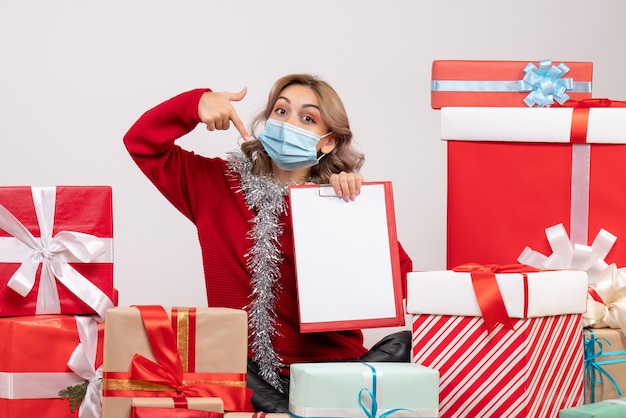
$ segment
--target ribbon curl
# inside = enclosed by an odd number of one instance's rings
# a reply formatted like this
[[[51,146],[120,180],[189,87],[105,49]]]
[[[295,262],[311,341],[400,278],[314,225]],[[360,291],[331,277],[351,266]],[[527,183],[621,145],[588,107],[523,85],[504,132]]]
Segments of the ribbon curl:
[[[519,91],[529,91],[529,94],[525,97],[524,102],[528,107],[549,107],[555,102],[562,104],[568,101],[570,97],[566,92],[573,89],[573,78],[562,78],[570,69],[564,63],[554,66],[551,60],[541,60],[538,67],[532,63],[528,63],[524,69],[525,76],[519,83]]]
[[[558,224],[545,229],[545,233],[553,253],[549,257],[526,246],[516,261],[540,269],[563,269],[582,270],[587,272],[590,283],[595,283],[600,273],[609,266],[604,260],[614,244],[616,240],[616,236],[603,229],[599,231],[591,246],[580,244],[572,245],[567,233],[563,224]]]
[[[88,382],[86,393],[80,405],[78,414],[79,418],[99,418],[101,415],[102,401],[102,364],[96,369],[95,365],[97,352],[98,340],[98,333],[97,324],[94,318],[89,316],[76,316],[76,322],[80,342],[75,349],[69,359],[67,365],[74,373]]]
[[[626,336],[626,270],[617,268],[616,264],[611,264],[599,274],[597,283],[593,286],[589,286],[589,292],[587,300],[587,309],[583,316],[583,323],[585,327],[600,328],[607,328],[621,329]]]
[[[56,188],[52,187],[42,188],[32,187],[33,201],[41,234],[38,240],[13,214],[0,204],[0,228],[29,248],[30,252],[22,260],[20,266],[7,283],[8,287],[24,297],[30,293],[35,283],[36,275],[39,265],[42,265],[36,305],[36,314],[57,314],[61,312],[57,286],[55,278],[61,282],[66,288],[93,309],[98,316],[99,320],[103,320],[107,309],[114,305],[105,293],[71,266],[68,262],[76,260],[85,263],[93,262],[106,251],[104,242],[96,236],[72,231],[61,231],[52,237],[56,196]]]

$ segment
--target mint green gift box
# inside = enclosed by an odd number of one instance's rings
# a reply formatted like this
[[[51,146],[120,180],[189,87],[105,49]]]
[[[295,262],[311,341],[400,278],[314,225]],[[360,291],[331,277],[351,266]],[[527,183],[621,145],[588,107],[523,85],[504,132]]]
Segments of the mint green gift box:
[[[439,371],[412,363],[352,362],[329,363],[307,363],[291,364],[290,371],[289,411],[293,418],[305,418],[322,417],[327,418],[352,417],[356,418],[411,417],[438,417],[439,387]]]
[[[559,418],[622,418],[626,417],[626,398],[616,399],[606,400],[594,403],[582,405],[577,407],[564,409],[559,412]]]

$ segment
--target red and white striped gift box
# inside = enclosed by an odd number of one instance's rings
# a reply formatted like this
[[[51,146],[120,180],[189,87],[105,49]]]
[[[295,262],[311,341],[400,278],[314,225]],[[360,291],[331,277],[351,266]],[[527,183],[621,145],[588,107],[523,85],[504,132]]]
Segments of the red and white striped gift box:
[[[414,272],[408,275],[407,311],[412,314],[412,330],[413,336],[412,361],[439,371],[440,375],[439,409],[441,418],[516,418],[557,418],[560,410],[582,404],[584,386],[583,367],[582,314],[585,309],[587,277],[584,271],[545,271],[493,274],[496,291],[502,298],[511,328],[497,322],[490,332],[481,310],[472,273],[452,271]]]
[[[515,330],[509,330],[500,325],[488,336],[481,317],[448,316],[444,315],[413,315],[413,361],[440,371],[440,417],[495,417],[545,418],[557,417],[560,409],[583,404],[583,354],[581,341],[582,329],[582,319],[580,315],[565,315],[516,320],[514,324]]]

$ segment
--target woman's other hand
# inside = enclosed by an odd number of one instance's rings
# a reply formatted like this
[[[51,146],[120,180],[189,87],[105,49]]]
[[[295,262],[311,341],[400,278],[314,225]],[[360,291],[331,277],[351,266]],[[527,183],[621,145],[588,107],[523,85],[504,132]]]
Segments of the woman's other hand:
[[[198,112],[200,120],[206,124],[207,130],[211,131],[218,130],[229,130],[231,122],[239,132],[244,140],[248,140],[249,138],[246,128],[232,104],[232,102],[241,101],[245,96],[248,89],[244,87],[239,93],[227,92],[205,92],[201,98],[198,107]]]
[[[330,178],[330,183],[338,197],[342,198],[346,202],[355,200],[360,193],[362,183],[365,179],[359,174],[342,172],[338,174],[332,174]]]

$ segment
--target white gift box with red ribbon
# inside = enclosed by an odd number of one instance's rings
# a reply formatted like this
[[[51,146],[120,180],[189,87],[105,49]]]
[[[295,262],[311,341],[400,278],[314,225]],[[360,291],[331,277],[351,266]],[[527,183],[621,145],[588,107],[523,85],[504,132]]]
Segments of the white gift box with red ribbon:
[[[580,405],[583,401],[583,364],[582,315],[586,308],[587,286],[587,274],[583,271],[539,271],[527,266],[494,266],[468,265],[459,267],[459,271],[411,272],[407,278],[407,312],[412,314],[412,330],[413,336],[412,361],[440,371],[440,418],[465,416],[538,418],[557,417],[560,409]],[[488,319],[496,311],[489,303],[495,293],[506,318]],[[481,296],[481,282],[486,277],[490,289]],[[530,272],[500,273],[496,271],[526,269]]]

